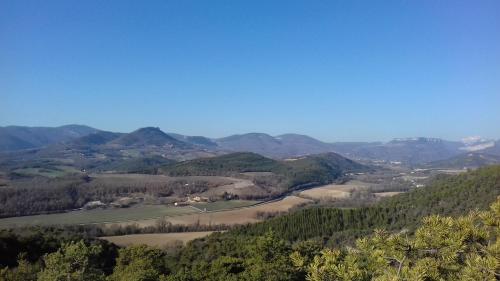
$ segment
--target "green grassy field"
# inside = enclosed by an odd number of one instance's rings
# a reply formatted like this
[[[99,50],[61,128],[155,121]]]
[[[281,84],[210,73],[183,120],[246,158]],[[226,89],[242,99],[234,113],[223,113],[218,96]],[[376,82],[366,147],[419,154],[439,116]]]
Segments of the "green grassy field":
[[[38,225],[50,225],[73,224],[91,224],[120,222],[140,220],[157,218],[165,216],[174,216],[178,215],[196,213],[197,211],[190,207],[169,207],[161,205],[140,205],[128,208],[102,209],[74,211],[65,213],[29,216],[0,219],[0,228],[3,228],[15,226]]]
[[[245,200],[231,200],[227,201],[221,201],[205,203],[196,203],[192,205],[202,210],[206,209],[208,211],[213,211],[229,209],[244,207],[253,205],[257,203],[259,203],[259,201]]]

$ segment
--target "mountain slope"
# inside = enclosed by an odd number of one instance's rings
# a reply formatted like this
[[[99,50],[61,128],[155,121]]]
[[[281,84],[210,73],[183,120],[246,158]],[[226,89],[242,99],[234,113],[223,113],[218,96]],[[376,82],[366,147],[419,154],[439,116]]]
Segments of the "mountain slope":
[[[5,152],[18,150],[34,148],[40,146],[42,145],[33,142],[29,140],[25,140],[13,134],[6,133],[2,133],[0,130],[0,152]]]
[[[283,165],[278,161],[264,157],[255,153],[241,152],[214,157],[206,158],[201,158],[182,162],[167,166],[161,169],[162,172],[172,176],[221,176],[230,175],[235,173],[256,172],[269,172],[281,169]]]
[[[108,172],[110,171],[122,173],[152,173],[155,169],[155,168],[174,163],[175,161],[158,156],[153,156],[149,157],[139,157],[127,159],[123,159],[107,162],[98,166],[93,169],[95,171],[103,171]]]
[[[218,139],[216,141],[220,148],[228,151],[251,152],[274,158],[280,158],[280,159],[321,153],[332,152],[333,148],[331,144],[323,142],[305,135],[295,134],[285,134],[274,137],[263,133],[248,133],[250,134],[235,135],[224,138]]]
[[[93,133],[98,132],[98,130],[87,126],[79,125],[65,125],[67,126],[55,127],[34,127],[14,126],[0,127],[0,152],[12,151],[24,149],[39,148],[51,144],[68,141],[74,139]]]
[[[114,140],[108,143],[112,145],[127,146],[139,147],[144,146],[169,146],[187,148],[191,146],[168,135],[162,131],[158,128],[152,127],[145,127],[137,130],[128,134],[125,134]]]
[[[366,166],[332,152],[321,154],[311,155],[292,161],[285,161],[282,163],[291,168],[287,171],[290,176],[291,180],[289,183],[290,186],[315,185],[327,184],[332,182],[341,177],[346,173],[359,172],[366,172],[372,170]]]
[[[423,166],[429,168],[438,168],[461,169],[472,169],[481,167],[489,165],[500,164],[500,156],[495,155],[491,155],[478,152],[474,152],[472,153],[466,153],[443,160],[431,162]]]
[[[70,141],[67,143],[68,145],[81,146],[86,146],[103,145],[116,139],[123,135],[124,134],[104,131],[99,131]]]
[[[500,156],[500,140],[496,141],[495,141],[493,146],[482,150],[478,151],[479,152],[492,155]]]
[[[217,143],[206,137],[200,136],[187,136],[179,134],[173,133],[166,133],[170,136],[180,141],[188,143],[202,148],[211,149],[216,149],[217,147]]]
[[[234,135],[216,140],[216,142],[221,149],[230,151],[243,152],[251,152],[259,154],[266,156],[274,157],[278,156],[279,152],[281,149],[282,143],[275,138],[269,135],[261,133],[247,133],[249,134],[238,135]]]
[[[296,156],[311,154],[318,154],[326,152],[331,152],[332,148],[331,144],[326,143],[305,135],[295,134],[286,134],[275,137],[282,143],[283,154],[295,155]]]
[[[449,158],[464,152],[458,148],[463,147],[463,144],[459,142],[454,142],[431,138],[421,138],[395,139],[387,143],[371,144],[362,145],[353,147],[351,151],[346,151],[343,153],[355,158],[362,158],[366,159],[403,162],[403,164],[412,165],[420,164]]]
[[[300,156],[330,152],[335,152],[351,158],[360,159],[394,161],[407,165],[415,165],[449,158],[464,153],[466,144],[460,142],[448,141],[440,139],[419,137],[415,138],[395,139],[387,143],[373,142],[354,142],[326,143],[305,135],[293,134],[286,134],[274,137],[266,134],[258,133],[249,133],[251,134],[236,135],[215,140],[219,147],[224,150],[239,152],[251,152],[278,159],[291,158]]]

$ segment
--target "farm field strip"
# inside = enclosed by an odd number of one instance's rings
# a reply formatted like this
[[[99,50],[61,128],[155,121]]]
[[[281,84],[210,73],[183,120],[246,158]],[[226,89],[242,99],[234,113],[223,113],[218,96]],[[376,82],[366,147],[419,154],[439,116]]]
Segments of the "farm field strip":
[[[345,198],[350,195],[351,191],[367,189],[369,188],[369,185],[366,183],[358,181],[351,181],[344,184],[332,184],[321,186],[311,188],[300,192],[299,194],[302,196],[311,198],[316,199],[328,199]]]
[[[36,215],[31,216],[13,217],[0,219],[0,228],[29,225],[53,225],[76,224],[82,225],[87,224],[102,224],[129,223],[146,220],[155,220],[162,217],[172,218],[173,217],[204,212],[204,208],[207,208],[207,212],[222,212],[250,206],[261,203],[258,201],[235,200],[231,201],[223,201],[207,203],[197,203],[194,205],[178,207],[159,205],[141,205],[128,208],[110,209],[101,209],[72,211],[64,213]]]
[[[154,220],[165,216],[169,217],[195,213],[194,209],[187,207],[168,207],[161,205],[142,205],[134,207],[115,209],[106,209],[84,210],[74,211],[63,213],[16,217],[0,219],[0,227],[6,227],[28,225],[52,225],[75,224],[110,224],[115,223],[130,222],[139,220],[150,219]]]
[[[389,197],[399,194],[404,193],[402,192],[375,192],[377,193],[372,193],[375,195],[379,197]]]
[[[172,224],[187,225],[196,223],[209,225],[220,224],[230,225],[251,223],[263,221],[257,217],[259,212],[287,212],[292,208],[302,204],[306,204],[312,202],[311,200],[295,196],[288,196],[279,200],[273,200],[268,202],[258,203],[256,205],[230,210],[207,212],[177,216],[166,219]],[[155,225],[156,221],[154,220],[142,220],[134,222],[143,227]],[[124,223],[121,225],[126,225],[130,223]]]
[[[192,206],[203,212],[204,212],[206,208],[206,212],[216,212],[221,211],[232,210],[241,208],[250,207],[256,205],[260,203],[266,203],[262,201],[244,200],[229,200],[227,201],[220,201],[204,203],[194,203]]]

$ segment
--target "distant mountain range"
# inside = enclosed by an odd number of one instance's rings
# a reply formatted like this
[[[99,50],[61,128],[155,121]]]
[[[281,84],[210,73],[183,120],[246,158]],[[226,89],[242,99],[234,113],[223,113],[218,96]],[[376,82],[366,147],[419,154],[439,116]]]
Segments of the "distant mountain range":
[[[180,141],[196,146],[208,149],[214,149],[218,146],[216,142],[206,137],[200,136],[187,136],[174,133],[166,133],[170,136]]]
[[[213,139],[201,136],[189,136],[173,133],[166,133],[155,127],[142,128],[130,133],[118,133],[108,132],[81,125],[68,125],[54,128],[44,127],[28,127],[16,126],[0,127],[0,152],[11,152],[35,149],[47,156],[53,153],[62,153],[94,151],[102,154],[119,153],[137,154],[141,157],[157,155],[178,160],[185,160],[205,156],[211,156],[233,152],[251,152],[277,159],[294,158],[307,155],[331,152],[335,152],[351,159],[399,163],[406,165],[420,165],[424,163],[431,163],[456,157],[465,161],[467,153],[474,152],[473,156],[486,155],[490,157],[500,156],[500,141],[487,140],[476,137],[465,139],[461,141],[450,141],[433,138],[411,138],[397,139],[387,142],[341,142],[331,143],[323,142],[305,135],[289,134],[274,136],[262,133],[252,133],[230,136],[217,139]]]
[[[100,131],[98,130],[87,126],[79,125],[65,125],[67,126],[53,127],[36,127],[14,126],[0,127],[0,151],[10,151],[35,148],[46,146],[50,144],[67,141],[91,134]]]
[[[500,156],[483,153],[471,152],[462,154],[446,159],[428,163],[423,166],[429,168],[440,168],[442,167],[458,169],[473,169],[478,168],[483,166],[500,164]]]
[[[244,151],[257,153],[268,157],[281,158],[295,157],[305,155],[322,153],[327,152],[333,152],[333,149],[330,144],[322,142],[308,136],[295,134],[287,134],[274,137],[263,133],[248,133],[250,134],[235,135],[215,140],[217,144],[221,149],[231,151]]]
[[[256,133],[237,135],[215,140],[219,148],[230,151],[247,151],[257,153],[266,156],[276,158],[299,157],[297,156],[331,152],[335,152],[356,160],[370,160],[375,161],[399,163],[407,165],[417,165],[446,159],[464,154],[471,151],[500,156],[500,142],[480,140],[473,142],[448,141],[440,139],[419,137],[420,138],[413,138],[395,139],[386,143],[378,142],[346,142],[328,143],[317,140],[308,136],[295,134],[288,134],[274,137],[266,134]]]
[[[421,163],[430,162],[448,158],[464,152],[459,150],[462,145],[458,142],[447,141],[433,138],[420,138],[395,139],[386,143],[363,145],[353,148],[349,153],[353,158],[366,159],[375,159],[393,162],[400,162],[413,165]]]

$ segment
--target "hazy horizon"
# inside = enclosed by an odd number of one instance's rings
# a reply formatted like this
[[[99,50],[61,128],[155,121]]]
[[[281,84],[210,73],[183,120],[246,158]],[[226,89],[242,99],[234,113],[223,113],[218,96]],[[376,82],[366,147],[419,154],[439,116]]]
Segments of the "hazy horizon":
[[[128,132],[147,126],[157,126],[168,132],[216,137],[252,132],[262,132],[272,135],[287,133],[305,134],[324,141],[386,141],[394,138],[423,136],[454,140],[476,135],[492,139],[500,139],[500,35],[500,1],[449,1],[423,1],[330,1],[306,2],[284,1],[150,1],[146,2],[120,1],[1,1],[0,6],[0,125],[54,126],[77,123],[111,131]]]

